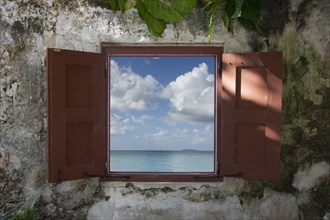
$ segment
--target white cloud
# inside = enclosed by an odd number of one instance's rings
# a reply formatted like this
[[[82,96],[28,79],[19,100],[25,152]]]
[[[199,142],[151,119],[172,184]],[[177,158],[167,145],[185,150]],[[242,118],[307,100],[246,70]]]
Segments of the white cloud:
[[[111,114],[110,121],[110,134],[113,135],[122,135],[126,134],[131,131],[135,130],[135,128],[134,124],[137,125],[143,125],[145,121],[154,119],[153,118],[153,116],[147,115],[135,116],[133,115],[129,117],[123,116],[116,114]]]
[[[171,108],[163,121],[167,121],[169,123],[186,122],[191,123],[199,123],[212,122],[214,118],[214,75],[208,73],[208,67],[204,62],[197,67],[194,67],[191,71],[179,76],[164,88],[153,76],[149,75],[143,77],[135,73],[131,68],[123,66],[119,66],[118,63],[112,60],[111,63],[111,109],[122,111],[137,110],[141,111],[156,107],[157,103],[151,103],[151,99],[159,98],[168,99],[171,104]]]
[[[193,123],[197,123],[212,122],[214,115],[214,75],[208,73],[208,68],[206,64],[202,62],[198,67],[194,67],[191,72],[186,73],[177,77],[175,81],[173,81],[166,86],[160,96],[165,99],[169,99],[171,103],[171,109],[167,117],[169,120],[177,122],[177,121]]]
[[[133,130],[134,128],[131,124],[131,119],[120,116],[116,114],[111,114],[110,121],[110,134],[113,135],[122,135],[127,133],[128,132]]]
[[[200,130],[196,129],[193,130],[194,134],[192,137],[192,140],[193,144],[208,143],[212,143],[214,139],[214,126],[210,125],[207,125],[204,129],[203,131],[198,131]]]
[[[135,116],[133,115],[131,116],[132,122],[140,124],[143,124],[146,120],[150,120],[154,118],[153,116],[147,115]]]
[[[149,75],[143,77],[133,72],[132,68],[126,67],[120,67],[117,62],[111,60],[111,92],[110,90],[111,98],[111,108],[121,111],[136,110],[146,110],[149,104],[148,101],[152,98],[157,97],[162,88],[162,86],[153,76]]]

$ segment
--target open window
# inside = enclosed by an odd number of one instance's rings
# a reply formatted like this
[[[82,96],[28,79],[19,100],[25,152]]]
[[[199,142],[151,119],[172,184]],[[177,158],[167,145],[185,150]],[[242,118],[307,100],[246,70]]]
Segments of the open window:
[[[49,164],[48,173],[50,182],[56,182],[98,176],[108,180],[130,181],[219,181],[225,176],[234,176],[252,179],[278,180],[280,176],[280,130],[282,53],[223,54],[222,46],[205,45],[193,46],[180,45],[134,46],[109,45],[104,47],[101,54],[54,49],[48,49],[48,121],[49,141],[48,146]]]

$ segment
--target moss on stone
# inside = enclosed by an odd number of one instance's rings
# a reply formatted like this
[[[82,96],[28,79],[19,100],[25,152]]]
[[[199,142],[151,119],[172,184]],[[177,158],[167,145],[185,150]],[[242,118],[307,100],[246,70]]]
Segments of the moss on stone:
[[[137,193],[142,195],[146,197],[147,198],[152,198],[156,196],[157,194],[162,193],[166,194],[172,192],[176,191],[175,190],[167,186],[166,187],[158,188],[152,188],[142,189],[136,186],[132,183],[128,183],[125,185],[125,189],[121,191],[122,196],[127,196],[125,195],[133,194]]]
[[[54,6],[59,6],[59,8],[66,8],[70,10],[76,10],[81,4],[81,3],[85,2],[84,1],[80,1],[64,0],[57,0],[53,1],[53,6],[56,7]]]
[[[108,0],[86,0],[88,3],[89,4],[93,6],[101,6],[99,7],[110,9],[109,2]]]
[[[330,205],[329,201],[330,189],[330,182],[329,178],[324,178],[320,183],[319,185],[307,191],[307,194],[311,202],[306,204],[302,204],[300,208],[303,216],[304,216],[304,219],[321,219],[325,214],[330,212]]]
[[[329,92],[329,85],[326,78],[326,71],[320,66],[321,60],[319,55],[311,45],[302,42],[295,33],[291,33],[282,38],[276,48],[283,51],[284,55],[283,90],[283,100],[282,123],[282,133],[288,132],[292,134],[292,140],[289,140],[290,144],[286,143],[282,144],[282,151],[286,154],[282,154],[282,162],[293,164],[298,162],[303,164],[312,161],[316,162],[328,159],[329,151],[328,147],[329,143],[329,123],[325,119],[329,118],[330,113]],[[310,155],[306,156],[306,150],[302,160],[297,160],[296,153],[298,149],[307,149]],[[295,154],[291,161],[283,161],[289,153]],[[288,151],[286,148],[292,148]]]
[[[193,202],[203,202],[213,200],[217,200],[217,201],[221,200],[225,200],[225,198],[232,196],[234,195],[224,190],[220,190],[214,187],[212,187],[208,185],[203,185],[198,189],[189,187],[189,190],[183,189],[185,195],[183,197],[185,200]]]
[[[25,29],[23,24],[19,21],[15,21],[13,25],[12,26],[11,37],[16,41],[18,41],[25,32]]]
[[[330,179],[328,178],[326,179],[324,179],[324,181],[316,187],[312,189],[310,194],[313,201],[313,202],[311,205],[311,209],[316,212],[319,216],[324,216],[325,214],[330,212],[330,204],[329,200],[330,192]]]
[[[304,0],[299,6],[297,11],[291,14],[294,21],[295,19],[297,30],[299,30],[303,29],[306,25],[306,18],[308,18],[309,17],[312,10],[315,6],[316,2],[315,0]]]

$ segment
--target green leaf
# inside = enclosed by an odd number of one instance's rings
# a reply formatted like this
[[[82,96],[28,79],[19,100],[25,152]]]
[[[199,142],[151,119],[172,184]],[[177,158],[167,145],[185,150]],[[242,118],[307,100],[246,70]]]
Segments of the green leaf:
[[[240,17],[242,12],[242,5],[244,0],[228,0],[225,6],[225,10],[229,18],[230,17]]]
[[[116,11],[117,4],[116,6],[117,3],[117,0],[108,0],[108,2],[111,8],[115,13]]]
[[[219,3],[215,3],[211,5],[208,11],[209,16],[210,15],[214,13],[215,13],[216,10],[221,7],[221,4]]]
[[[212,38],[213,32],[213,25],[212,27],[213,23],[213,17],[214,13],[212,13],[209,19],[208,32],[208,38],[210,43]]]
[[[136,0],[126,0],[125,7],[125,9],[126,11],[130,9],[136,5]]]
[[[184,18],[178,11],[171,6],[162,2],[158,0],[142,0],[145,6],[147,11],[155,17],[162,20],[170,22],[178,22],[183,20]]]
[[[243,27],[250,30],[257,32],[259,34],[263,33],[262,32],[258,25],[256,25],[258,24],[254,22],[243,17],[239,17],[241,18],[238,18],[238,20]]]
[[[207,0],[207,2],[214,3],[220,3],[222,1],[220,0]]]
[[[220,8],[222,8],[222,4],[223,4],[222,0],[207,0],[204,5],[202,9],[203,11],[207,10],[207,13],[209,17],[208,34],[209,43],[211,41],[213,33],[213,17],[216,11]]]
[[[231,18],[229,18],[227,26],[227,29],[229,33],[234,34],[234,20]]]
[[[155,18],[151,13],[149,13],[142,1],[143,0],[137,0],[136,5],[138,12],[140,16],[145,22],[147,25],[148,29],[154,36],[161,37],[166,27],[165,23],[163,20]]]
[[[126,10],[125,11],[125,6],[126,0],[118,0],[118,4],[120,9],[123,14],[124,14]]]
[[[234,23],[234,19],[230,17],[229,18],[224,8],[222,8],[221,13],[222,14],[220,14],[224,24],[227,28],[227,30],[230,34],[234,34],[234,29],[233,25]]]
[[[199,0],[171,0],[170,3],[171,6],[180,13],[184,17],[190,13],[196,5],[198,1]]]
[[[207,1],[202,8],[202,11],[204,11],[213,3],[211,1]]]
[[[224,24],[226,25],[224,26],[227,26],[228,18],[228,16],[224,8],[222,8],[221,11],[220,15],[222,19]]]
[[[202,11],[205,11],[207,9],[210,11],[208,12],[209,14],[212,12],[209,12],[213,9],[212,8],[216,7],[216,10],[219,6],[220,8],[223,2],[221,1],[223,0],[207,0],[202,8]]]
[[[261,10],[261,5],[260,0],[244,0],[243,4],[242,5],[242,12],[241,17],[242,17],[255,23],[259,23],[258,22],[260,18]]]

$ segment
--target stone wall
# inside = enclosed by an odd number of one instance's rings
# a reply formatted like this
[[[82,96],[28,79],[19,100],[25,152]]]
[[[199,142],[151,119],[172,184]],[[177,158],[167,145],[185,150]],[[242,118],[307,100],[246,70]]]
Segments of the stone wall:
[[[262,1],[264,8],[261,26],[265,34],[262,37],[236,26],[234,36],[230,35],[222,25],[220,19],[215,19],[213,43],[224,43],[225,52],[243,52],[280,50],[284,52],[282,137],[281,158],[282,180],[276,183],[228,178],[219,183],[125,183],[101,182],[96,178],[52,184],[47,183],[47,68],[46,49],[52,47],[83,51],[100,52],[102,42],[129,43],[196,43],[207,42],[207,21],[204,14],[198,11],[189,16],[186,21],[178,24],[168,24],[163,38],[155,38],[150,35],[145,25],[140,19],[136,11],[132,10],[124,15],[90,5],[86,1],[48,0],[1,0],[0,5],[0,213],[0,220],[22,212],[22,207],[35,207],[42,218],[49,219],[236,219],[330,219],[329,139],[330,99],[330,2],[325,0]]]

